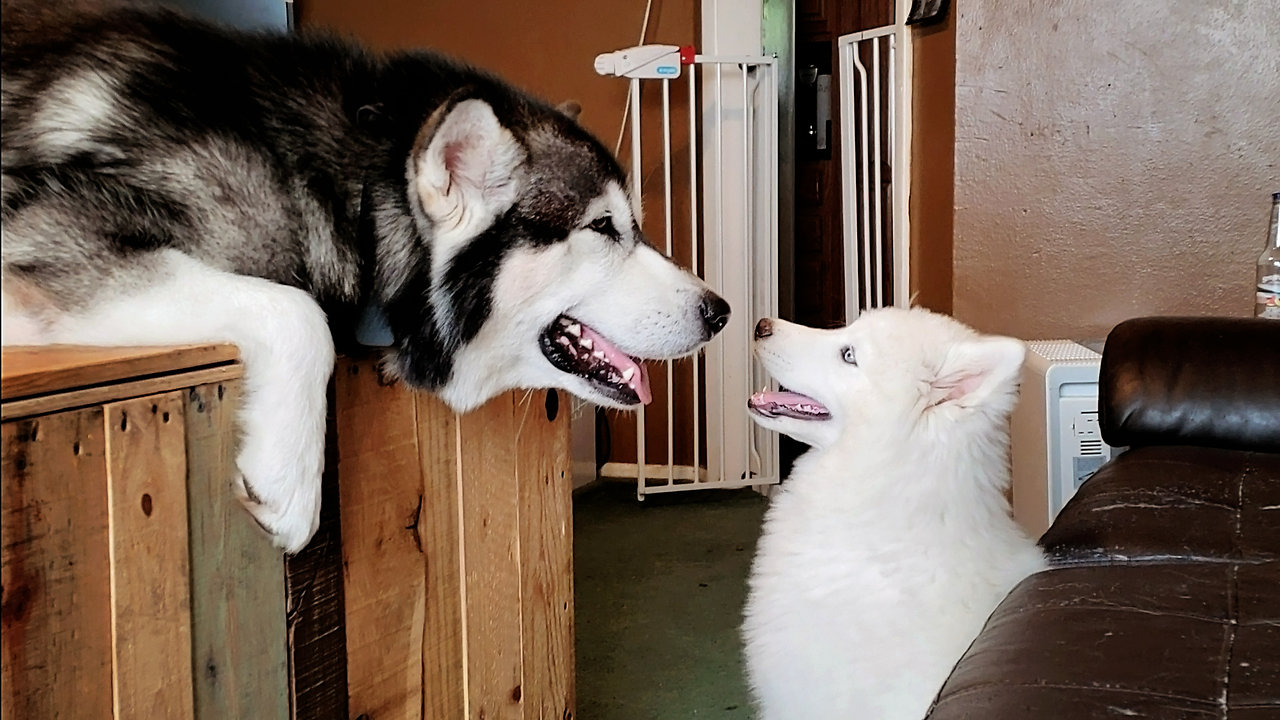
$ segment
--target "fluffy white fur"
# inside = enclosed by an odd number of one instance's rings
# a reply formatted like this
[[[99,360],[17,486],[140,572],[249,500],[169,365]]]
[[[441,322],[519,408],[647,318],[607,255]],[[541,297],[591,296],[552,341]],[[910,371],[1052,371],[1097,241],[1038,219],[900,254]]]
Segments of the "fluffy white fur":
[[[336,354],[324,313],[312,297],[300,290],[261,279],[216,270],[178,251],[160,250],[154,270],[157,279],[128,294],[104,299],[85,313],[34,317],[14,302],[9,280],[4,287],[4,325],[22,329],[21,334],[5,332],[4,344],[79,344],[120,346],[220,342],[236,343],[244,360],[246,390],[240,415],[241,442],[237,461],[240,498],[281,547],[294,553],[304,546],[318,526],[325,431],[326,388]]]
[[[757,340],[757,356],[782,386],[818,400],[830,410],[830,420],[755,417],[758,423],[815,445],[796,465],[769,508],[751,576],[743,630],[749,682],[765,720],[836,718],[843,720],[920,720],[950,671],[998,603],[1018,581],[1044,567],[1043,554],[1013,521],[1004,493],[1008,485],[1008,418],[1015,401],[1024,348],[1017,340],[980,336],[952,319],[920,310],[885,309],[867,312],[845,329],[818,330],[773,320],[773,335]],[[845,348],[852,348],[856,364],[845,362]]]

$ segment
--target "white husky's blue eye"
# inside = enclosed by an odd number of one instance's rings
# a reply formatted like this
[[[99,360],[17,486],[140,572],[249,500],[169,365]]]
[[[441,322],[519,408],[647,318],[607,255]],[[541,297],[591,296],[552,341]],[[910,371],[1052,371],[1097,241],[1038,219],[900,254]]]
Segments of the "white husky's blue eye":
[[[605,215],[592,221],[588,226],[590,230],[609,237],[618,237],[618,232],[614,226],[610,215]]]
[[[856,352],[852,346],[847,346],[841,349],[841,354],[842,360],[846,363],[857,366]]]

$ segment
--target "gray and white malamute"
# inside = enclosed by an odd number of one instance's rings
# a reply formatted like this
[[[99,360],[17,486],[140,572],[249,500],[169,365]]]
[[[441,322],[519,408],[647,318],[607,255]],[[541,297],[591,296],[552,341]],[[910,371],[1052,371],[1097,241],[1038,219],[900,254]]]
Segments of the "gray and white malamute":
[[[697,278],[668,261],[642,238],[617,161],[572,118],[487,74],[426,52],[374,55],[332,38],[239,33],[159,10],[124,9],[84,15],[6,3],[2,31],[3,344],[139,344],[232,341],[242,350],[247,386],[238,463],[245,503],[282,548],[296,552],[317,527],[326,385],[338,347],[352,337],[362,308],[379,308],[393,337],[385,359],[389,372],[465,411],[508,388],[557,386],[604,405],[627,408],[651,397],[640,358],[667,358],[692,353],[725,325],[730,308]]]

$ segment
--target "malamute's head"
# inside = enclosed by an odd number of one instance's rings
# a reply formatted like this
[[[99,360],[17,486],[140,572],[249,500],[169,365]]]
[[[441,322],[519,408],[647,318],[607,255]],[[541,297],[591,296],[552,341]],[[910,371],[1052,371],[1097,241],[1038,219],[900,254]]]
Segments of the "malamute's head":
[[[756,422],[820,449],[871,431],[884,438],[887,428],[900,429],[914,437],[972,439],[965,426],[974,419],[978,428],[988,428],[1008,415],[1013,407],[1026,346],[1012,338],[984,336],[948,317],[919,309],[884,308],[866,312],[845,328],[829,330],[814,329],[775,319],[761,319],[756,327],[756,356],[786,391],[754,393],[747,404]]]
[[[457,94],[436,111],[421,131],[407,166],[409,197],[420,235],[429,239],[430,263],[417,276],[398,283],[400,301],[386,308],[396,342],[390,365],[401,376],[436,393],[458,410],[470,409],[508,388],[555,387],[606,406],[627,407],[649,402],[651,395],[643,360],[671,358],[692,353],[726,326],[730,307],[695,276],[675,265],[646,242],[631,208],[622,171],[610,153],[566,114],[505,88]],[[416,307],[419,316],[406,320],[403,313]]]

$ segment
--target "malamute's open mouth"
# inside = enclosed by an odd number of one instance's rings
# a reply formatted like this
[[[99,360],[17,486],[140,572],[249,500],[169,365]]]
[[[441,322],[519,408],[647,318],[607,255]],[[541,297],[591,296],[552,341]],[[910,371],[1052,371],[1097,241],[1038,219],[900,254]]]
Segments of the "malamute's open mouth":
[[[629,356],[589,326],[565,315],[561,315],[545,328],[540,335],[540,346],[543,354],[557,369],[584,379],[603,395],[625,405],[648,404],[652,399],[648,373],[641,360]]]
[[[748,407],[751,412],[766,418],[785,417],[801,420],[827,420],[831,418],[830,412],[823,404],[808,396],[798,393],[786,391],[772,391],[762,390],[753,394],[748,401]]]

